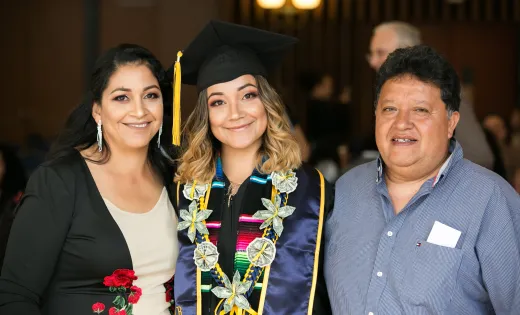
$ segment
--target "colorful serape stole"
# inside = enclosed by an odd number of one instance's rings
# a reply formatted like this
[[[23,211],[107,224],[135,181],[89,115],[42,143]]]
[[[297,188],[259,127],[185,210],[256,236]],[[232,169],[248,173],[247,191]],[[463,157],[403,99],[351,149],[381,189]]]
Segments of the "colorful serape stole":
[[[263,231],[259,229],[260,226],[263,222],[263,220],[252,218],[251,215],[242,214],[239,218],[239,229],[237,237],[237,247],[235,255],[235,271],[238,270],[242,276],[244,275],[249,266],[250,263],[247,257],[246,249],[249,244],[256,238],[261,238],[263,234]],[[254,290],[262,288],[261,287],[263,276],[261,276]]]

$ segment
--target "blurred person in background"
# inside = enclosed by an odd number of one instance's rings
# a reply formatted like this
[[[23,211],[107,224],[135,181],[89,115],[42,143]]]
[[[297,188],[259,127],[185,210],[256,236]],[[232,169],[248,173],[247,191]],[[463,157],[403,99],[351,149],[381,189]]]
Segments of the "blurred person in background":
[[[513,185],[516,191],[520,194],[520,168],[517,168],[515,172],[515,173],[513,181]]]
[[[502,148],[498,141],[496,137],[492,132],[485,128],[483,128],[486,138],[491,150],[494,157],[494,162],[492,170],[496,173],[502,177],[507,180],[508,176],[506,167],[504,162]]]
[[[511,137],[512,135],[510,128],[506,120],[498,114],[489,114],[484,118],[483,123],[484,128],[488,130],[492,133],[498,144],[506,171],[506,179],[513,182],[514,175],[517,167],[520,167],[520,147],[516,147],[512,145]]]
[[[25,139],[24,144],[21,148],[19,154],[27,174],[29,175],[41,165],[45,161],[45,157],[48,153],[49,147],[48,142],[42,135],[37,133],[33,133],[28,135]]]
[[[67,315],[73,313],[79,315],[101,314],[170,315],[172,278],[174,274],[178,250],[176,229],[177,219],[169,197],[173,171],[162,149],[164,145],[162,135],[163,124],[168,129],[163,107],[171,88],[161,63],[145,48],[130,44],[123,44],[108,51],[97,60],[90,79],[90,87],[82,103],[74,109],[52,148],[47,161],[31,175],[17,212],[10,234],[0,279],[0,315]]]
[[[484,128],[490,131],[495,137],[501,146],[506,146],[509,142],[509,129],[505,120],[500,115],[496,114],[489,114],[484,118],[483,123]]]
[[[520,148],[520,108],[516,107],[518,108],[514,108],[512,113],[510,117],[511,139],[511,145],[514,147]]]
[[[494,158],[484,133],[474,112],[470,92],[471,88],[462,86],[463,96],[460,109],[461,119],[458,124],[455,136],[463,149],[465,157],[471,161],[489,169],[493,169],[493,162]],[[421,44],[421,35],[419,29],[407,23],[398,21],[393,21],[380,24],[374,28],[367,57],[367,61],[372,69],[377,72],[390,53],[399,48],[403,48]],[[371,150],[375,150],[375,143],[374,136],[372,135],[368,146]]]
[[[352,116],[353,112],[352,101],[352,89],[350,85],[345,85],[341,90],[338,96],[338,101],[341,106],[344,106],[346,111],[346,115],[344,123],[346,124],[346,140],[337,147],[337,152],[339,160],[340,175],[344,173],[348,170],[351,157],[351,151],[350,144],[352,143],[353,135],[352,131],[353,129]]]
[[[310,155],[310,145],[301,126],[301,124],[297,123],[296,122],[293,126],[293,133],[298,144],[300,148],[300,150],[302,157],[302,161],[304,162],[308,162]]]
[[[335,86],[333,77],[326,73],[310,71],[300,74],[300,86],[303,93],[307,95],[306,104],[306,114],[307,118],[306,129],[306,135],[311,146],[311,150],[309,163],[322,171],[325,177],[328,181],[333,182],[341,175],[340,170],[340,158],[338,152],[339,146],[346,146],[349,133],[348,108],[348,104],[341,103],[335,98],[334,87]]]
[[[8,238],[12,223],[15,216],[15,210],[20,200],[26,184],[26,174],[21,162],[13,148],[4,144],[0,144],[0,269],[3,264],[3,261]]]
[[[293,134],[295,138],[298,143],[302,157],[302,161],[306,162],[310,159],[311,147],[299,120],[293,113],[290,108],[286,105],[286,112],[290,121],[292,129]]]

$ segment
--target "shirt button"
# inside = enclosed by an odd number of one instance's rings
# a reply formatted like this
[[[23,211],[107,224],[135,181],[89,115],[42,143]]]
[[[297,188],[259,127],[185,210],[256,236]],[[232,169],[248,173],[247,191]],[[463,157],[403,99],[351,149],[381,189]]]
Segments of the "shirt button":
[[[392,231],[388,231],[387,234],[389,237],[393,236],[393,232]]]
[[[380,277],[384,276],[383,275],[383,273],[381,272],[377,272],[377,276]]]
[[[374,313],[373,312],[369,312],[368,315],[374,315]]]

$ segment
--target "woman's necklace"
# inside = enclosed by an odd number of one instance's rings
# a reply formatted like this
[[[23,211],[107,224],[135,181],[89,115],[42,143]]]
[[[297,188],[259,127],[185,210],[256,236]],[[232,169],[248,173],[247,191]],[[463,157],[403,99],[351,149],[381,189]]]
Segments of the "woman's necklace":
[[[228,207],[229,207],[232,197],[237,193],[241,185],[241,184],[230,181],[230,183],[227,194],[228,194]]]

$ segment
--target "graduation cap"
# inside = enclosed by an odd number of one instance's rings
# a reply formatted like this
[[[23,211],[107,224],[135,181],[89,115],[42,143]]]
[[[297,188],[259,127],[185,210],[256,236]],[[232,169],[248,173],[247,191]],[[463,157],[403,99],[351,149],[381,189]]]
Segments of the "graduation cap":
[[[197,86],[199,92],[215,84],[231,81],[245,74],[267,76],[270,71],[280,64],[286,52],[298,41],[296,38],[255,28],[219,21],[210,21],[183,52],[178,52],[176,62],[169,71],[171,73],[173,67],[174,105],[173,144],[180,145],[180,94],[181,78],[183,83]]]

